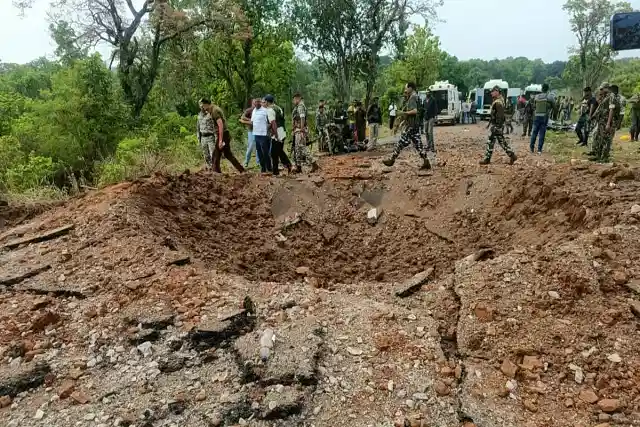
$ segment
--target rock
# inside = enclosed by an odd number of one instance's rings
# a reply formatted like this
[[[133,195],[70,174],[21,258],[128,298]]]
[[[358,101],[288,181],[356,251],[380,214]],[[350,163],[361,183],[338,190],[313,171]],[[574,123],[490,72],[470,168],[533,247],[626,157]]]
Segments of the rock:
[[[614,353],[609,355],[608,354],[607,359],[610,361],[614,363],[618,363],[622,362],[622,358],[616,353]]]
[[[144,357],[148,357],[152,355],[152,343],[148,341],[146,341],[136,347]]]
[[[84,375],[84,372],[80,369],[76,368],[69,371],[68,376],[70,378],[74,380],[77,380]]]
[[[324,240],[328,242],[331,242],[339,233],[339,228],[336,226],[332,224],[326,224],[323,229],[322,234]]]
[[[7,407],[9,407],[12,403],[12,399],[10,396],[6,395],[2,396],[0,396],[0,409]]]
[[[571,399],[566,399],[564,402],[565,407],[567,407],[568,408],[573,406],[574,405],[574,401]]]
[[[164,358],[159,361],[158,368],[161,372],[168,373],[175,372],[181,370],[184,366],[186,361],[185,357],[174,354],[171,354],[165,358]]]
[[[308,267],[303,266],[296,268],[296,273],[303,276],[306,276],[310,274],[310,268]]]
[[[0,369],[0,396],[7,396],[14,397],[20,393],[41,386],[45,381],[45,377],[50,371],[49,365],[45,363],[32,364],[24,364],[17,368],[10,367],[10,366]]]
[[[639,295],[640,295],[640,280],[633,280],[631,281],[626,283],[625,286],[631,291]]]
[[[124,322],[134,326],[139,326],[143,329],[156,330],[160,330],[165,329],[174,323],[175,316],[170,310],[165,310],[158,312],[150,312],[146,310],[142,313],[128,313],[123,316]]]
[[[392,173],[394,169],[391,167],[390,167],[385,166],[381,168],[381,172],[385,174]]]
[[[596,427],[610,427],[612,426],[608,423],[602,423],[595,426]]]
[[[551,298],[555,299],[559,299],[560,297],[559,293],[555,291],[549,291],[548,294]]]
[[[613,279],[616,285],[623,285],[628,282],[628,278],[625,272],[617,270],[619,271],[613,271]]]
[[[518,368],[514,363],[507,359],[505,359],[502,364],[501,366],[501,370],[503,374],[510,378],[515,378]]]
[[[58,323],[60,320],[60,316],[56,313],[48,311],[37,318],[32,324],[31,330],[36,331],[41,331],[45,330],[47,326]]]
[[[493,319],[493,309],[483,302],[478,302],[474,309],[474,313],[480,322],[486,323],[487,322],[491,322]]]
[[[382,214],[383,210],[381,207],[376,207],[378,208],[373,208],[368,211],[367,216],[367,220],[369,224],[373,225],[377,223],[379,219],[379,218]]]
[[[302,410],[304,395],[293,387],[285,387],[285,389],[280,393],[273,391],[269,391],[265,396],[262,403],[264,407],[262,413],[261,417],[266,420],[272,420],[284,418],[297,414]]]
[[[450,394],[450,387],[445,384],[445,383],[441,381],[437,381],[434,386],[435,393],[439,396],[446,396]]]
[[[411,278],[407,280],[401,284],[395,292],[395,295],[401,298],[404,298],[409,296],[420,290],[424,284],[428,281],[434,271],[432,267],[415,275]]]
[[[633,314],[638,317],[640,318],[640,301],[634,301],[636,300],[630,302],[630,308]]]
[[[524,369],[531,371],[538,368],[541,369],[543,368],[543,364],[541,360],[537,357],[535,356],[524,356],[523,359],[521,366]]]
[[[86,404],[90,402],[90,399],[88,395],[82,391],[78,390],[78,391],[73,392],[70,397],[76,404]]]
[[[88,413],[84,415],[83,419],[86,421],[92,421],[96,418],[96,414],[92,413]]]
[[[636,204],[634,204],[630,209],[630,213],[634,215],[639,215],[640,213],[640,205]]]
[[[43,411],[40,409],[38,409],[35,414],[34,417],[34,419],[39,420],[43,419],[44,415],[45,415]]]
[[[191,263],[191,258],[187,255],[178,255],[174,257],[167,261],[166,265],[169,266],[173,265],[178,266],[183,266]]]
[[[585,389],[587,390],[582,390],[579,395],[580,400],[581,400],[587,403],[592,404],[596,403],[598,401],[598,397],[595,392],[589,389]]]
[[[621,407],[621,403],[620,400],[616,399],[603,399],[599,401],[598,402],[598,406],[603,412],[610,413],[615,412]]]
[[[317,186],[320,187],[324,183],[324,179],[322,176],[318,175],[311,176],[309,180]]]
[[[363,354],[363,351],[360,349],[351,347],[347,347],[347,352],[353,356],[358,356]]]
[[[258,332],[248,333],[238,338],[233,345],[240,363],[243,368],[243,379],[254,381],[259,379],[263,384],[271,385],[282,384],[290,384],[315,385],[318,380],[318,359],[323,342],[323,338],[317,334],[317,324],[310,318],[294,324],[290,327],[278,331],[275,345],[266,364],[260,361],[260,339],[262,335]]]
[[[206,400],[207,396],[205,390],[201,390],[200,392],[196,394],[195,399],[197,401],[202,401]]]
[[[529,411],[534,413],[538,411],[538,408],[534,401],[533,401],[529,399],[525,399],[523,403],[524,407]]]
[[[71,396],[75,389],[75,382],[71,380],[64,380],[62,384],[59,388],[58,391],[58,395],[60,399],[65,399]]]
[[[412,396],[414,400],[418,400],[425,401],[429,400],[429,396],[425,393],[414,393]]]
[[[611,420],[611,415],[605,413],[602,413],[598,414],[598,421],[605,422],[607,422]]]
[[[230,317],[218,321],[206,322],[199,325],[195,330],[191,332],[189,337],[191,341],[197,349],[217,348],[225,345],[231,339],[244,335],[253,330],[255,323],[254,308],[253,304],[249,298],[245,298],[245,309]],[[246,309],[247,305],[251,309]]]

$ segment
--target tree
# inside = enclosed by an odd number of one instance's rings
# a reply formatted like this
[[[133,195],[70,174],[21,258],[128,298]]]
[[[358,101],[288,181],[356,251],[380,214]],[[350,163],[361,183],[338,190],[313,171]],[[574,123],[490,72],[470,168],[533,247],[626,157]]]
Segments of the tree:
[[[358,25],[359,15],[356,0],[292,0],[292,11],[291,16],[296,32],[297,40],[302,50],[319,61],[324,72],[331,76],[335,94],[342,102],[351,98],[352,80],[361,60],[362,48],[361,29]]]
[[[113,48],[111,63],[117,60],[118,74],[125,99],[129,104],[134,117],[139,117],[158,76],[166,46],[169,42],[186,33],[193,33],[200,28],[218,29],[222,27],[237,30],[237,25],[241,13],[230,2],[206,3],[202,7],[197,3],[187,3],[185,7],[179,7],[186,3],[176,0],[145,0],[139,8],[134,7],[133,0],[126,0],[126,4],[120,0],[61,0],[60,7],[65,18],[73,17],[70,22],[78,36],[78,41],[94,45],[98,43],[106,43]]]
[[[79,44],[79,38],[73,28],[68,22],[63,20],[50,24],[49,28],[53,39],[57,46],[55,52],[56,55],[60,60],[62,64],[70,65],[73,61],[87,57],[88,52],[88,48]]]
[[[392,35],[402,36],[408,18],[417,15],[423,17],[426,21],[430,18],[435,16],[435,7],[441,4],[441,1],[423,0],[355,0],[358,17],[356,24],[359,28],[359,35],[362,40],[361,71],[366,88],[365,105],[369,103],[378,75],[379,56],[381,51]],[[409,52],[403,52],[408,56]]]
[[[570,52],[576,55],[578,68],[577,70],[582,86],[595,86],[608,71],[616,52],[612,51],[609,45],[609,24],[611,16],[616,12],[631,11],[631,5],[627,2],[618,2],[607,0],[567,0],[562,8],[569,13],[572,30],[575,34],[577,39],[577,46],[571,48]]]

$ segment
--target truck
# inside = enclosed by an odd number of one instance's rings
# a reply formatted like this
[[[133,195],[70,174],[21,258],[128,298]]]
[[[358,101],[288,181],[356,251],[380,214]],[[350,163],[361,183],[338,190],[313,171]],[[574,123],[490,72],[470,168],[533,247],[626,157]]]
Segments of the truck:
[[[453,125],[460,122],[461,118],[461,101],[459,97],[459,92],[456,86],[446,81],[439,81],[432,84],[429,88],[436,102],[438,113],[436,120],[436,124],[449,123]]]
[[[528,86],[525,89],[524,95],[527,100],[529,100],[534,96],[538,94],[542,93],[542,85],[538,84],[532,84]]]
[[[508,96],[509,84],[505,81],[498,79],[492,79],[485,83],[483,90],[483,95],[482,104],[478,103],[478,110],[477,114],[479,115],[481,119],[487,119],[490,115],[491,105],[493,101],[491,94],[491,91],[494,86],[498,86],[503,97],[506,100]]]

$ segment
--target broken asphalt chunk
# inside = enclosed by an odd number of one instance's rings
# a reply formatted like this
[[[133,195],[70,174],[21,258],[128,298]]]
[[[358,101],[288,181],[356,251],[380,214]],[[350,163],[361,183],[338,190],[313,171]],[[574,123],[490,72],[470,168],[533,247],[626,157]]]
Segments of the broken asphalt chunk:
[[[50,269],[52,267],[49,265],[43,265],[36,267],[26,271],[16,276],[8,277],[0,277],[0,285],[9,286],[13,286],[20,283],[25,280],[35,276],[41,273]]]
[[[0,370],[0,396],[6,396],[14,397],[20,393],[40,386],[44,383],[46,375],[50,372],[50,366],[45,363],[39,363],[22,366],[18,369],[7,367]]]
[[[17,239],[10,241],[2,246],[1,249],[5,249],[9,250],[17,248],[23,244],[36,243],[54,239],[62,236],[68,234],[70,230],[74,229],[74,224],[69,224],[35,235],[30,237]]]
[[[255,325],[255,318],[251,312],[245,309],[223,320],[206,323],[197,326],[195,330],[190,333],[189,338],[196,348],[203,349],[214,347],[224,347],[229,345],[229,341],[252,331]]]
[[[401,298],[407,297],[419,291],[422,287],[429,279],[433,273],[434,269],[430,268],[415,275],[411,278],[406,281],[396,290],[395,295]]]

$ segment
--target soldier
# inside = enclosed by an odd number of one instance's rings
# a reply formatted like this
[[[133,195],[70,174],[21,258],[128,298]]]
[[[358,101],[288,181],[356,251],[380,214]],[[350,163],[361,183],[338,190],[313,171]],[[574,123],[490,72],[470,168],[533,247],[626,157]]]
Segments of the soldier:
[[[307,146],[308,132],[306,117],[307,119],[307,113],[302,96],[298,93],[295,93],[293,99],[294,106],[292,115],[293,129],[293,155],[296,166],[295,168],[296,172],[301,172],[303,164],[311,164],[311,172],[314,172],[319,168],[316,161],[311,154]]]
[[[503,98],[503,102],[505,103],[505,126],[506,134],[510,134],[513,133],[514,128],[512,123],[513,119],[514,111],[514,107],[511,101],[507,98],[506,102]]]
[[[630,132],[631,141],[635,141],[638,142],[638,138],[640,134],[640,94],[636,93],[631,97],[629,101],[630,107],[631,125]]]
[[[395,145],[390,159],[383,160],[383,164],[390,167],[394,164],[401,151],[411,143],[412,143],[423,161],[420,169],[430,169],[431,167],[426,151],[424,149],[419,131],[418,104],[420,101],[416,92],[416,85],[412,82],[408,82],[405,87],[405,93],[406,103],[400,116],[405,119],[405,126],[400,138]]]
[[[548,123],[550,114],[555,110],[557,104],[553,95],[549,93],[549,85],[545,83],[542,86],[542,92],[535,97],[535,114],[532,135],[530,141],[530,149],[531,153],[534,153],[536,140],[539,135],[538,148],[538,155],[541,155],[543,148]]]
[[[523,130],[522,137],[531,136],[531,133],[533,125],[533,119],[535,111],[535,96],[532,95],[528,101],[526,101],[524,109]]]
[[[590,129],[590,117],[592,112],[593,106],[596,102],[595,98],[593,97],[591,87],[585,87],[583,91],[583,98],[581,104],[580,103],[579,117],[576,128],[576,133],[579,139],[577,144],[583,146],[587,146]]]
[[[214,172],[221,172],[220,163],[222,156],[226,157],[239,172],[244,172],[244,168],[237,160],[234,156],[230,148],[231,138],[226,123],[223,111],[216,105],[212,104],[210,100],[203,98],[199,101],[201,112],[198,116],[198,127],[197,136],[204,154],[205,159],[209,167],[213,168]]]
[[[604,163],[609,161],[611,146],[615,132],[616,119],[620,111],[620,103],[618,97],[614,94],[610,92],[610,85],[605,82],[600,87],[600,91],[602,99],[595,114],[595,119],[597,122],[597,128],[594,137],[593,156],[589,157],[589,160]]]
[[[488,140],[484,159],[480,161],[481,166],[490,164],[496,140],[510,158],[510,164],[514,164],[517,159],[516,155],[507,141],[505,140],[503,132],[505,123],[505,110],[504,101],[500,93],[500,89],[497,85],[492,88],[491,94],[493,99],[490,112],[490,120],[491,132]]]
[[[326,126],[328,123],[328,114],[326,110],[324,101],[322,99],[319,104],[318,109],[316,113],[316,135],[319,141],[319,150],[324,152],[328,151],[328,143],[326,135]]]

